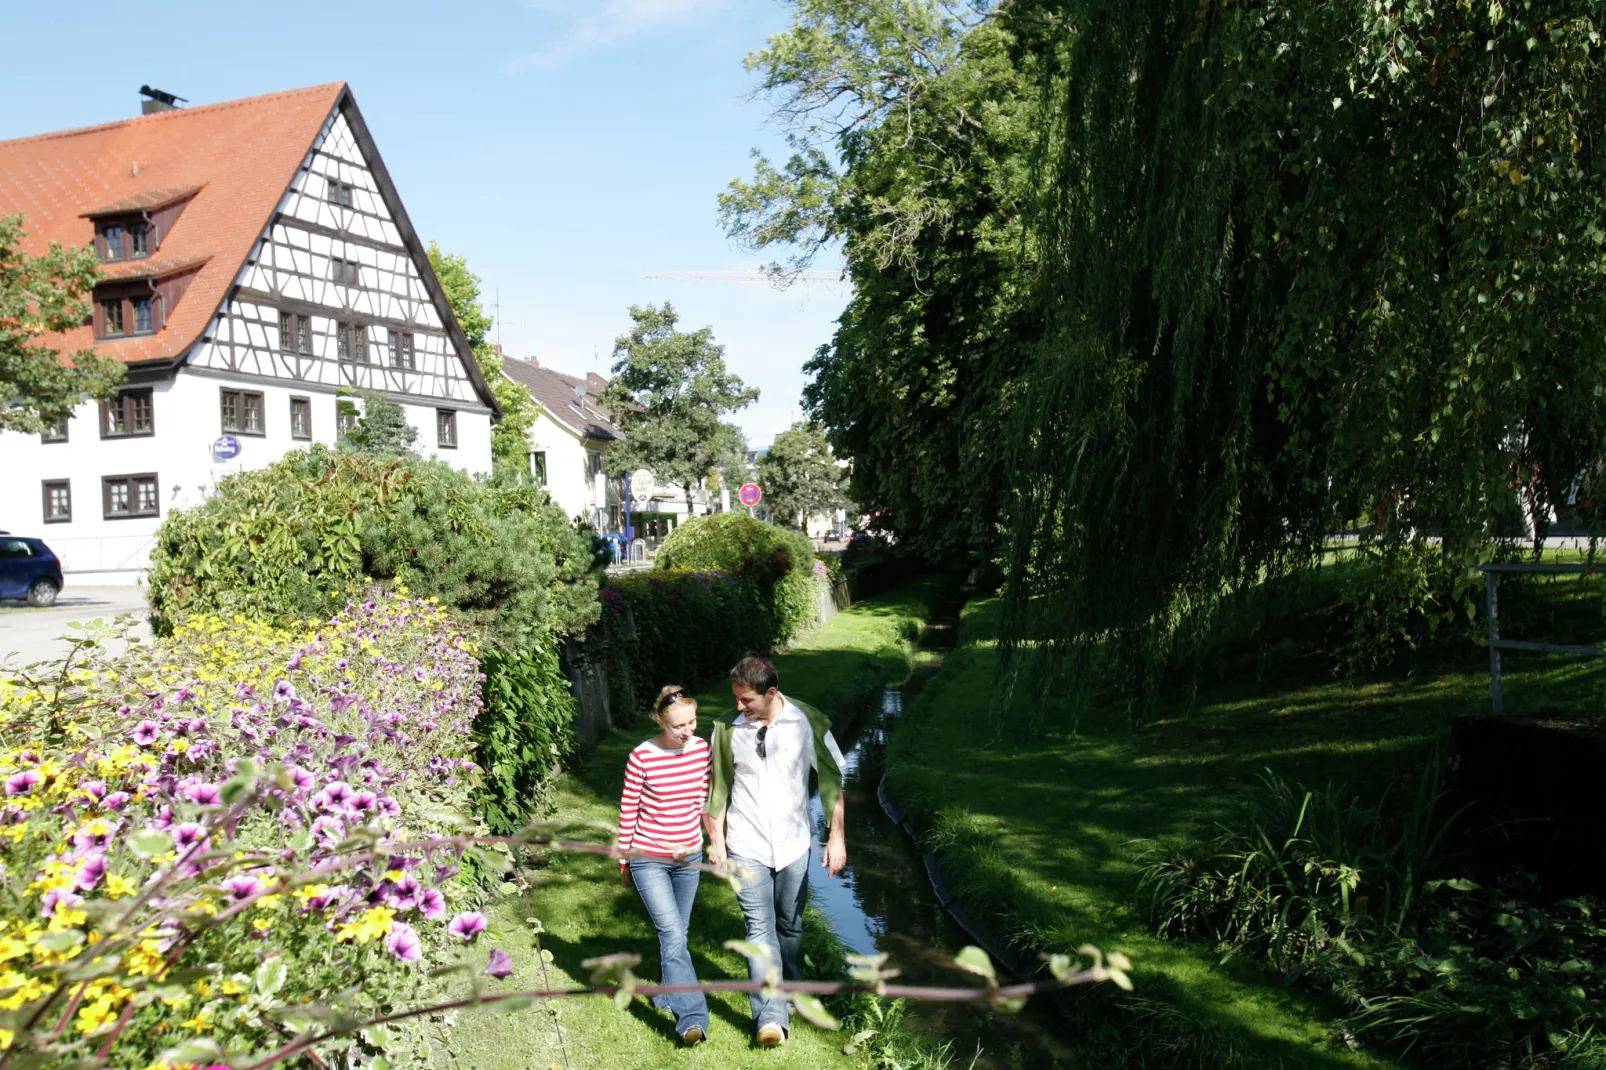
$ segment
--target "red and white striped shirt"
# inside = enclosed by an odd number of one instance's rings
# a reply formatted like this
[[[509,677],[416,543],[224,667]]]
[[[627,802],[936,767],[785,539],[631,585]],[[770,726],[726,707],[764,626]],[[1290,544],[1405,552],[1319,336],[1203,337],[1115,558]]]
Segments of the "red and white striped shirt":
[[[694,736],[680,750],[664,750],[651,740],[641,743],[629,754],[621,799],[618,846],[670,858],[699,850],[703,844],[702,815],[709,792],[711,769],[711,750],[708,741]]]

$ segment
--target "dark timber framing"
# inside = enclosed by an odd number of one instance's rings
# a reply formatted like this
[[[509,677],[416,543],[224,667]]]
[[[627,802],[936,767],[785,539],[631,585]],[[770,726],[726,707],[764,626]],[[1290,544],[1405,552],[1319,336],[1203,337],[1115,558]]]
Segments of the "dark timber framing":
[[[282,221],[285,225],[382,250],[406,254],[416,268],[429,302],[443,326],[450,356],[457,358],[477,398],[496,421],[503,415],[443,290],[349,86],[344,88],[306,152],[293,180],[302,180],[319,154],[318,148],[337,117],[345,119],[379,195],[391,215],[389,222],[403,239],[400,247],[286,217],[277,206],[262,226],[250,257],[236,268],[236,275],[255,260],[255,250],[272,238],[273,227]],[[183,356],[173,360],[151,361],[129,366],[130,382],[165,377],[180,366],[187,365],[196,349],[205,344],[219,344],[208,330]],[[237,283],[224,292],[208,321],[215,324],[238,301],[281,307],[280,300],[264,294],[265,300],[244,291]],[[309,305],[307,312],[324,318],[340,319],[337,309]],[[389,325],[383,318],[362,316],[366,324]],[[380,216],[341,206],[342,210],[381,220]],[[419,324],[405,324],[405,329],[422,334]],[[474,410],[453,398],[462,412]],[[296,354],[302,361],[322,359]],[[409,399],[424,397],[403,391]],[[424,373],[402,372],[405,376]]]

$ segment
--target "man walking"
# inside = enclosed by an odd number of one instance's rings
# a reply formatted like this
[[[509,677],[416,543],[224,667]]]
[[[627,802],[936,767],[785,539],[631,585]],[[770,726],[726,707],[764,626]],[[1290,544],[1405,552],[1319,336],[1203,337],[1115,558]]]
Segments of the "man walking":
[[[818,774],[819,793],[831,825],[822,865],[834,878],[846,865],[845,806],[841,791],[842,755],[822,712],[780,694],[775,666],[766,659],[749,656],[734,666],[729,677],[738,712],[733,721],[716,720],[713,735],[713,781],[704,819],[709,841],[708,860],[717,865],[729,860],[742,872],[739,900],[745,919],[747,941],[766,947],[787,981],[801,978],[803,909],[806,901],[809,851],[812,834],[809,807],[811,771]],[[789,1027],[789,1005],[783,994],[768,1000],[755,991],[750,997],[760,1047],[776,1047],[785,1042]],[[767,963],[761,958],[749,958],[750,978],[763,981]]]

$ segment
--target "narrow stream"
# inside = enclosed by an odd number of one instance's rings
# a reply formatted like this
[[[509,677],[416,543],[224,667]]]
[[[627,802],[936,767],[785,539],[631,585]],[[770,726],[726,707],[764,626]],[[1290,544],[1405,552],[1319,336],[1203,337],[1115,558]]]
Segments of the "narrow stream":
[[[835,880],[826,878],[820,868],[820,837],[816,837],[810,877],[811,900],[829,917],[837,933],[857,954],[887,953],[901,980],[912,984],[971,985],[976,978],[952,966],[953,955],[973,940],[948,916],[928,880],[921,853],[904,830],[887,816],[877,800],[887,736],[903,707],[901,690],[887,688],[879,710],[865,715],[838,740],[845,752],[844,785],[848,822],[848,868]],[[953,1041],[956,1068],[968,1067],[974,1055],[977,1070],[1016,1070],[1075,1066],[1068,1047],[1058,1039],[1053,1011],[1030,1005],[1021,1014],[1002,1013],[989,1006],[958,1003],[912,1003],[906,1020],[916,1032]],[[816,825],[824,832],[824,816],[817,796],[812,803]]]

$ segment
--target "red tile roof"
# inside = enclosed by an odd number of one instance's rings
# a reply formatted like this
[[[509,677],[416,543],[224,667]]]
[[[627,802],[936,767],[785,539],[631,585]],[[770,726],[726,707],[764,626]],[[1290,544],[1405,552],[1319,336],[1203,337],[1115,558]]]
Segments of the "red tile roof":
[[[186,198],[199,191],[199,187],[180,187],[173,189],[143,191],[115,202],[92,209],[80,214],[86,218],[91,218],[160,208]]]
[[[146,337],[99,344],[96,350],[126,363],[175,358],[183,354],[205,330],[344,89],[342,82],[215,104],[162,112],[109,124],[0,142],[0,213],[24,215],[25,251],[37,255],[54,242],[84,246],[94,238],[93,222],[86,216],[127,205],[132,210],[166,202],[198,188],[152,260],[202,262],[197,274],[160,332]],[[86,326],[47,340],[65,353],[93,345],[92,329]]]

